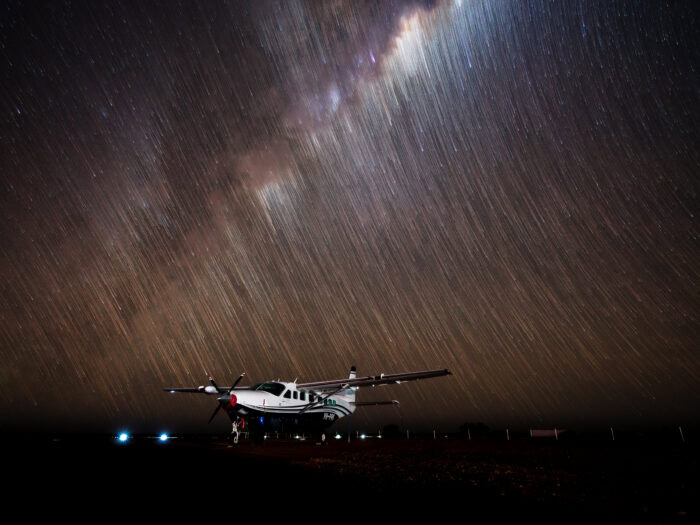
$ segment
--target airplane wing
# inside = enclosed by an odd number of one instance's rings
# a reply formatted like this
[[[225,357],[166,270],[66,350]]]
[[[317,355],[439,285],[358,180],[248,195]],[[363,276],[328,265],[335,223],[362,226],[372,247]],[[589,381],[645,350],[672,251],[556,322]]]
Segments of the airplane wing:
[[[329,391],[343,389],[350,387],[364,387],[403,383],[401,382],[451,375],[450,371],[446,369],[396,374],[381,374],[377,376],[369,376],[326,381],[304,383],[296,385],[297,390],[316,391]]]
[[[174,393],[205,393],[204,387],[202,386],[203,387],[187,388],[164,388],[163,390],[167,392]]]
[[[181,387],[173,388],[163,388],[163,391],[168,392],[172,394],[177,393],[202,393],[207,394],[226,393],[232,391],[227,388],[216,388],[213,390],[209,387],[199,386],[201,387],[189,387],[185,388]],[[232,390],[248,390],[251,388],[244,386],[242,387],[236,387]]]
[[[245,375],[244,371],[235,381],[230,388],[220,387],[217,384],[211,376],[208,378],[211,385],[207,386],[189,387],[164,388],[163,390],[172,394],[177,393],[202,393],[210,395],[228,393],[236,389],[241,389],[247,387],[237,387],[238,383],[242,380]]]

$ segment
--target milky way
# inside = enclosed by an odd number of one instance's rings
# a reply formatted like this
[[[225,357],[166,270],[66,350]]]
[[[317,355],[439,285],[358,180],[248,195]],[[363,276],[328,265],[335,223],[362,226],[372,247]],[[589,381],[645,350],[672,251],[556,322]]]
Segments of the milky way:
[[[679,424],[697,420],[700,404],[700,351],[697,206],[699,153],[698,21],[691,2],[514,2],[458,0],[454,2],[233,1],[183,2],[5,4],[0,10],[0,292],[0,416],[3,427],[59,429],[225,429],[224,418],[206,428],[212,399],[167,396],[161,387],[200,385],[210,373],[226,384],[244,370],[252,382],[274,378],[305,381],[343,377],[354,363],[361,374],[449,367],[452,377],[360,392],[361,400],[400,398],[402,407],[367,409],[356,424],[440,425],[449,430],[467,420],[509,425],[647,423]]]

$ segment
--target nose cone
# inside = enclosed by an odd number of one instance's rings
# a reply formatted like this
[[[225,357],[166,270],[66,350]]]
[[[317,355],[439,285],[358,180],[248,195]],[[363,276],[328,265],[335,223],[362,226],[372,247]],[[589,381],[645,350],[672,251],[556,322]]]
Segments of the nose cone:
[[[237,402],[237,398],[235,394],[231,393],[230,400],[230,406],[234,408]]]

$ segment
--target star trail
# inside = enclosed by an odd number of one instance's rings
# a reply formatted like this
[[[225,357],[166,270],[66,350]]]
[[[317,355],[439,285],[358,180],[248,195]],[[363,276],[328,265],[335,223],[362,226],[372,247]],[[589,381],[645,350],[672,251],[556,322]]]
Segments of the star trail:
[[[273,379],[308,381],[346,377],[351,364],[363,375],[449,367],[449,378],[359,392],[359,400],[401,399],[401,407],[358,412],[358,424],[404,423],[455,428],[466,420],[499,424],[679,424],[698,420],[700,403],[699,251],[697,220],[699,145],[698,21],[691,1],[317,1],[7,3],[0,10],[0,417],[4,428],[111,430],[118,424],[146,430],[158,423],[173,430],[227,427],[224,419],[206,428],[212,400],[168,397],[162,387],[204,385],[208,373],[226,385],[244,371],[251,382]]]

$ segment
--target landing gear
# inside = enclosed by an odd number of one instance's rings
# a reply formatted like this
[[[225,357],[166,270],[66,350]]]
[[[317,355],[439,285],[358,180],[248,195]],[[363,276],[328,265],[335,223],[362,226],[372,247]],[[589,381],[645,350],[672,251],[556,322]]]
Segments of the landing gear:
[[[321,443],[324,443],[324,445],[326,441],[326,437],[325,433],[322,433],[320,437]]]
[[[242,424],[244,427],[244,422],[239,418],[235,418],[237,419],[233,421],[232,426],[232,434],[231,432],[232,440],[233,444],[238,444],[239,442],[239,438],[240,434],[239,429],[239,424]]]

